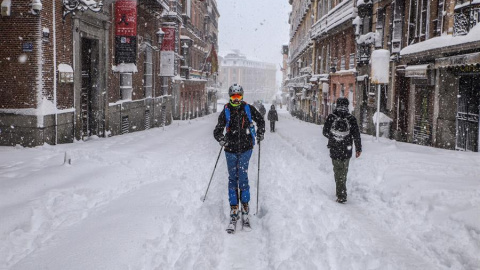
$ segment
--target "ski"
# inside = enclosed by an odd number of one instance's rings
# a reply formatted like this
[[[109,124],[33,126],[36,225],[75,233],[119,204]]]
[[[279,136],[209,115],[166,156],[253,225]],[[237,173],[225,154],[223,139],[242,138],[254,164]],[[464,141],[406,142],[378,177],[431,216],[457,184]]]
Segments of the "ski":
[[[248,215],[244,218],[243,214],[242,216],[242,230],[247,231],[245,232],[250,232],[252,229],[250,224]]]
[[[226,230],[228,234],[234,234],[236,231],[236,226],[237,220],[236,218],[232,218],[230,221],[230,222]]]

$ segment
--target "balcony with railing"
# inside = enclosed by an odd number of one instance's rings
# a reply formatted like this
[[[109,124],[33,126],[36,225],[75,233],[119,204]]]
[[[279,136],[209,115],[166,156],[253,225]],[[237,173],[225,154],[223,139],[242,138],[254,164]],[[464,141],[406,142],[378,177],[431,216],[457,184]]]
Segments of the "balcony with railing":
[[[308,31],[308,32],[302,39],[298,44],[300,44],[295,48],[293,48],[292,55],[291,53],[290,59],[293,60],[297,58],[300,53],[307,49],[311,42],[311,31]]]
[[[473,27],[479,23],[480,19],[480,4],[476,4],[474,5],[460,5],[456,6],[455,10],[454,19],[454,31],[453,35],[456,36],[466,35]]]
[[[303,4],[301,5],[300,9],[296,14],[292,13],[291,16],[293,16],[291,23],[292,27],[292,29],[290,33],[290,40],[292,39],[303,21],[305,17],[312,5],[312,0],[304,0]]]
[[[312,27],[312,38],[317,38],[331,30],[339,26],[348,21],[353,19],[354,9],[353,0],[346,0],[341,3],[339,3],[336,7],[332,9],[325,15],[316,22]]]

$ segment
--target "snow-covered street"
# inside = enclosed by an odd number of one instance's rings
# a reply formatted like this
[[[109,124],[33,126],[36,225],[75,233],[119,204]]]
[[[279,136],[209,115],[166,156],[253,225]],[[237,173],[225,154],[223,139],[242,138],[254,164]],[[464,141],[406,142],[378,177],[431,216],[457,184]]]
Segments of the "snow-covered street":
[[[480,269],[480,154],[445,150],[381,139],[378,143],[370,136],[362,135],[363,151],[361,158],[351,160],[347,184],[349,199],[345,205],[336,203],[332,166],[320,126],[303,122],[291,117],[286,110],[280,110],[276,133],[267,132],[261,145],[259,214],[252,217],[253,232],[245,232],[239,227],[233,236],[224,232],[228,222],[227,172],[225,157],[222,153],[205,202],[200,201],[206,189],[220,149],[212,134],[218,114],[187,121],[176,121],[170,126],[108,138],[98,138],[78,143],[32,148],[0,147],[0,269],[290,269]],[[251,209],[255,213],[257,196],[258,146],[256,146],[250,164],[249,176],[252,196]],[[72,160],[71,165],[64,163],[65,154]]]

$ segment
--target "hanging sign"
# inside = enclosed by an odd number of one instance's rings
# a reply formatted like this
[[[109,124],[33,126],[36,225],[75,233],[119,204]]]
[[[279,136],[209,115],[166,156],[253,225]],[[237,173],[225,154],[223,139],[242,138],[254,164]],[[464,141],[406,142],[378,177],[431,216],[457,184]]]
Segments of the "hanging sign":
[[[175,52],[176,34],[176,30],[177,29],[173,28],[166,27],[161,29],[165,34],[162,45],[160,55],[161,59],[160,76],[171,77],[175,76]]]
[[[175,60],[175,56],[174,51],[161,51],[160,53],[161,61],[160,72],[160,76],[165,77],[171,77],[175,76],[175,66],[174,64]]]
[[[176,29],[175,28],[171,28],[165,27],[166,28],[162,28],[162,30],[165,34],[162,45],[161,50],[164,51],[175,51],[176,31]]]
[[[115,3],[115,60],[116,64],[125,63],[136,63],[137,39],[136,37],[137,33],[137,2],[134,0],[117,0]]]
[[[137,2],[134,0],[117,0],[115,3],[115,32],[117,36],[137,36]]]

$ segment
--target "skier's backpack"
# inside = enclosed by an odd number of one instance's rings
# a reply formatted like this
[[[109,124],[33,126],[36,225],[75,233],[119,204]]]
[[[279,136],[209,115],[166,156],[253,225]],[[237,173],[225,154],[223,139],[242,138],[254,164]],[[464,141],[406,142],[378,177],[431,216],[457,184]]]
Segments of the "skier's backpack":
[[[336,141],[343,141],[350,133],[350,124],[347,118],[340,117],[334,114],[333,114],[335,118],[332,124],[330,131],[333,137]]]
[[[249,123],[249,130],[253,140],[253,145],[255,145],[255,140],[256,136],[255,127],[252,121],[250,106],[247,104],[245,104],[244,109],[247,115],[247,116]],[[228,104],[226,104],[224,108],[225,108],[226,123],[226,127],[227,131],[229,130],[230,122],[230,111],[228,107]]]

